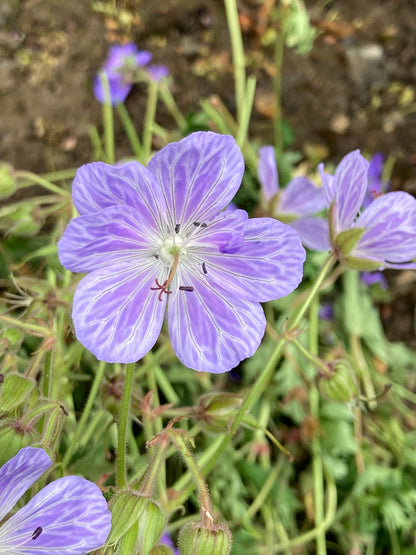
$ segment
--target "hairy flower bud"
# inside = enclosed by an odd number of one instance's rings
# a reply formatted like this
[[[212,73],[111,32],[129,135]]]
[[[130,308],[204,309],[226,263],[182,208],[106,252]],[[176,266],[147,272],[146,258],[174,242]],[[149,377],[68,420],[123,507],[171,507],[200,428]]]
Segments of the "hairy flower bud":
[[[173,553],[172,549],[167,546],[163,545],[158,545],[151,550],[149,555],[173,555]]]
[[[344,403],[349,402],[359,394],[353,379],[352,369],[346,360],[338,360],[333,365],[333,372],[328,376],[321,376],[318,385],[319,389],[323,396],[331,400],[332,400]]]
[[[196,416],[199,422],[207,431],[215,433],[222,433],[226,431],[232,419],[236,414],[242,403],[241,395],[229,393],[209,393],[200,398]]]
[[[197,523],[186,524],[180,531],[178,541],[181,555],[227,555],[231,552],[232,538],[230,530],[225,524],[220,524],[216,525],[211,528],[206,528]]]

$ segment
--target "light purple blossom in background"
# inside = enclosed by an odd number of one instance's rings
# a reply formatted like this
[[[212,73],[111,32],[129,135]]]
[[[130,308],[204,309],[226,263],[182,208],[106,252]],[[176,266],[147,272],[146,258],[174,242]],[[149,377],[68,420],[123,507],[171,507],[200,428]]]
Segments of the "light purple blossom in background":
[[[175,548],[174,544],[168,532],[164,532],[166,533],[163,533],[159,543],[166,546],[171,548],[173,552],[173,555],[180,555],[180,554],[179,550]]]
[[[147,51],[138,51],[137,45],[133,43],[129,43],[124,45],[115,45],[110,48],[109,53],[102,70],[107,75],[110,91],[110,100],[112,105],[124,102],[131,90],[136,79],[138,68],[145,66],[149,63],[152,57],[151,53]],[[100,79],[100,75],[95,75],[93,87],[94,94],[98,101],[102,103],[105,102],[105,93]]]
[[[357,149],[345,156],[337,167],[334,176],[324,173],[322,163],[319,167],[323,184],[324,195],[329,209],[329,214],[332,245],[349,266],[363,270],[377,269],[386,267],[400,269],[407,268],[416,269],[416,262],[411,261],[416,257],[416,199],[406,192],[391,192],[377,197],[365,208],[361,211],[368,188],[368,163]]]
[[[366,194],[363,203],[363,207],[367,207],[373,200],[382,194],[386,193],[390,188],[390,182],[383,181],[382,177],[384,165],[384,155],[381,153],[375,153],[371,158],[369,162],[368,173],[367,175],[368,181]]]
[[[244,159],[233,137],[209,132],[198,132],[165,147],[153,157],[146,168],[136,161],[113,166],[99,162],[88,164],[78,170],[73,185],[73,202],[81,215],[70,223],[58,245],[61,263],[72,271],[88,273],[79,284],[74,297],[73,318],[77,337],[98,359],[110,362],[134,362],[143,357],[154,345],[160,333],[166,311],[169,335],[174,351],[185,366],[197,370],[218,373],[228,371],[257,350],[265,330],[265,316],[260,303],[285,296],[295,289],[301,281],[305,252],[295,230],[272,218],[249,219],[245,210],[225,210],[239,188],[244,171]]]
[[[380,288],[385,290],[388,286],[387,280],[383,272],[377,271],[373,272],[360,272],[360,279],[365,285],[370,286],[375,284],[379,284]]]
[[[105,543],[111,527],[111,514],[108,510],[106,501],[98,487],[86,479],[75,476],[67,476],[48,484],[27,503],[0,526],[0,553],[7,555],[49,555],[53,553],[64,553],[70,555],[84,555],[100,547]],[[0,521],[3,520],[17,502],[40,476],[53,464],[46,452],[40,448],[25,447],[19,453],[0,468]]]
[[[325,303],[320,307],[319,314],[319,319],[324,320],[330,321],[333,320],[334,316],[334,311],[333,304],[331,303]]]
[[[158,82],[165,78],[169,75],[169,69],[165,66],[163,65],[151,64],[147,66],[147,70],[149,75],[152,80]]]
[[[326,207],[322,189],[316,186],[306,177],[297,177],[290,181],[284,189],[280,189],[274,150],[273,146],[263,146],[259,151],[258,173],[264,198],[271,208],[273,216],[295,228],[299,234],[302,242],[307,247],[318,251],[330,249],[328,226],[327,218],[313,216]]]

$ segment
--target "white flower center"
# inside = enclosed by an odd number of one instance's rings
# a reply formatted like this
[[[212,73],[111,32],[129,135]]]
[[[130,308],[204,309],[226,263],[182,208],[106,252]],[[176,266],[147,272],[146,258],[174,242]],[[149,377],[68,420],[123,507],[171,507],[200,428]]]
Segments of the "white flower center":
[[[180,234],[176,234],[175,236],[169,236],[163,241],[162,245],[159,250],[159,255],[163,262],[170,266],[174,263],[175,259],[175,254],[178,253],[179,255],[179,259],[183,258],[186,255],[187,249],[183,246],[186,240],[184,236]]]

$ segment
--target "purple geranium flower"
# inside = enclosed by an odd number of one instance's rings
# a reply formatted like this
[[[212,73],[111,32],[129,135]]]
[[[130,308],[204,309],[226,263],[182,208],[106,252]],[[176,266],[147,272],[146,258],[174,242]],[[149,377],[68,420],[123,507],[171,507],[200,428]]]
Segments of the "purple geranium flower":
[[[143,357],[154,345],[159,335],[166,310],[169,333],[173,348],[181,362],[189,368],[217,373],[228,371],[256,351],[264,333],[266,321],[260,302],[286,296],[301,282],[305,252],[294,229],[270,218],[248,219],[247,213],[240,209],[221,211],[229,204],[240,185],[244,170],[244,160],[234,138],[210,132],[198,132],[165,147],[153,157],[146,168],[136,161],[114,166],[98,162],[85,165],[78,170],[73,186],[73,199],[80,216],[70,223],[58,246],[61,263],[72,271],[89,273],[80,283],[74,296],[73,317],[77,337],[98,359],[110,362],[133,362]]]
[[[375,284],[379,284],[380,288],[385,290],[388,286],[387,280],[384,274],[379,271],[373,272],[360,272],[360,279],[365,285],[370,286]]]
[[[390,182],[383,181],[382,177],[384,164],[384,155],[381,153],[375,153],[371,158],[369,162],[367,177],[368,181],[366,194],[363,203],[363,207],[367,207],[374,199],[388,191],[390,187]]]
[[[105,543],[111,527],[111,514],[107,508],[107,504],[99,488],[91,482],[83,478],[75,476],[68,476],[57,480],[47,485],[26,504],[0,526],[0,553],[10,555],[49,555],[56,552],[72,555],[84,555],[100,547]],[[38,478],[51,466],[52,462],[46,452],[40,448],[27,447],[22,449],[0,469],[0,521],[7,515],[16,503]]]
[[[134,81],[137,80],[137,68],[147,65],[150,61],[152,57],[151,53],[146,51],[138,51],[137,45],[133,43],[122,45],[115,45],[111,47],[107,58],[102,70],[106,75],[109,83],[110,93],[110,100],[112,105],[123,102],[131,91]],[[105,102],[105,93],[99,75],[95,75],[93,88],[95,96],[100,103]]]
[[[331,249],[328,237],[328,223],[327,218],[312,217],[326,207],[322,189],[317,187],[306,177],[295,177],[283,190],[279,190],[279,180],[273,146],[265,146],[259,149],[259,157],[258,172],[264,198],[271,208],[273,216],[295,228],[299,234],[303,244],[309,248],[319,251]]]
[[[401,269],[405,268],[416,269],[416,262],[411,262],[416,256],[416,199],[406,192],[391,192],[377,197],[362,211],[363,202],[368,189],[368,163],[358,150],[347,154],[339,164],[333,177],[324,173],[322,163],[319,168],[321,174],[326,201],[329,208],[330,230],[331,242],[336,252],[351,267],[363,270],[374,270],[384,267]]]
[[[165,78],[169,75],[169,68],[163,65],[152,64],[147,67],[147,69],[148,73],[151,79],[154,81],[158,82]]]

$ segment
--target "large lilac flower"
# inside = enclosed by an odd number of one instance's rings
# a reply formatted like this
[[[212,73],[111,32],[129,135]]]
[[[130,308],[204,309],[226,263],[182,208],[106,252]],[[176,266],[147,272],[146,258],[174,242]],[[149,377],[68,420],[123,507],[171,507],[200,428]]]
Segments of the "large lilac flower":
[[[244,170],[243,157],[233,138],[209,132],[198,132],[165,147],[153,157],[146,169],[136,161],[114,166],[98,162],[80,167],[73,183],[73,199],[80,216],[70,223],[58,246],[61,263],[72,271],[89,273],[80,283],[74,296],[73,317],[77,337],[97,358],[110,362],[133,362],[144,356],[154,345],[160,332],[166,309],[169,334],[174,351],[185,366],[198,370],[217,373],[229,370],[257,350],[265,329],[265,317],[260,303],[287,295],[300,283],[305,255],[297,234],[293,229],[271,218],[250,219],[243,209],[220,211],[228,205],[239,187]]]
[[[110,93],[110,100],[112,105],[124,102],[132,88],[137,76],[137,71],[139,67],[147,65],[150,61],[152,57],[151,53],[147,51],[138,51],[137,45],[133,43],[129,43],[124,45],[114,45],[110,48],[109,53],[102,70],[106,75],[109,83]],[[102,103],[105,101],[105,92],[101,82],[100,75],[95,75],[93,87],[94,94],[98,101]]]
[[[105,543],[111,527],[111,514],[108,510],[105,499],[97,486],[83,477],[69,476],[57,480],[47,485],[26,504],[0,526],[0,553],[10,555],[49,555],[53,553],[64,553],[70,555],[84,555],[100,547]],[[27,447],[22,449],[0,469],[0,521],[7,515],[16,503],[31,486],[52,464],[50,459],[44,449]]]
[[[347,154],[339,164],[333,176],[324,173],[322,163],[319,168],[321,174],[326,201],[330,211],[330,236],[333,247],[342,259],[351,267],[363,270],[373,270],[384,267],[401,269],[405,268],[416,269],[416,262],[411,261],[416,257],[416,199],[405,192],[392,192],[378,196],[365,208],[361,211],[368,188],[368,163],[358,150]]]
[[[282,191],[279,187],[279,180],[273,146],[263,146],[259,151],[258,173],[264,198],[271,208],[272,215],[296,229],[299,234],[303,244],[309,248],[319,251],[331,249],[328,237],[328,222],[326,218],[313,216],[326,207],[322,189],[317,187],[306,177],[295,177]]]

